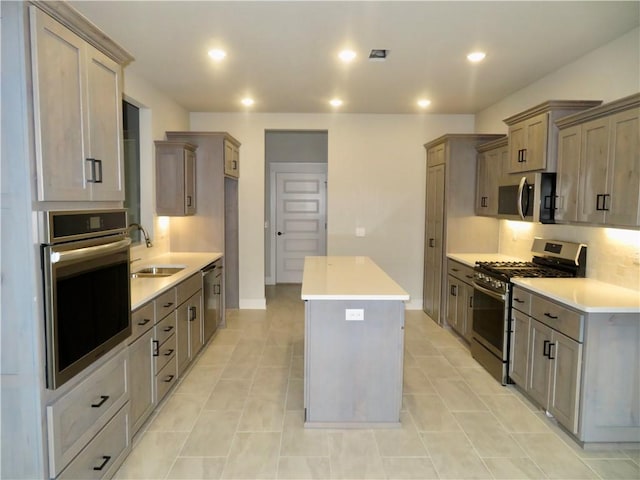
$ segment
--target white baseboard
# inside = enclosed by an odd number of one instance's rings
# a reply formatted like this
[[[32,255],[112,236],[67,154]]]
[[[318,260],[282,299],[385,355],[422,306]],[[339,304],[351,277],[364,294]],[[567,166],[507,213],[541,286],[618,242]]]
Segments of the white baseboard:
[[[255,309],[262,310],[266,309],[266,298],[258,298],[254,299],[239,299],[239,309]]]
[[[423,304],[422,299],[417,299],[415,300],[410,300],[409,302],[405,303],[405,310],[422,310],[423,308]]]

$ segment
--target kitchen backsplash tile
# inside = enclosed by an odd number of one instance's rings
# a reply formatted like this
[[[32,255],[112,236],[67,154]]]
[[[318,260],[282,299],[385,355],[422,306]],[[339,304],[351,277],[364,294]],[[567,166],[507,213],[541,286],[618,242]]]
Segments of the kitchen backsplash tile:
[[[587,277],[631,289],[640,290],[640,231],[636,230],[616,229],[599,227],[566,225],[548,225],[500,220],[500,227],[499,253],[516,256],[525,259],[531,259],[531,247],[534,237],[585,243],[588,247],[587,256]]]

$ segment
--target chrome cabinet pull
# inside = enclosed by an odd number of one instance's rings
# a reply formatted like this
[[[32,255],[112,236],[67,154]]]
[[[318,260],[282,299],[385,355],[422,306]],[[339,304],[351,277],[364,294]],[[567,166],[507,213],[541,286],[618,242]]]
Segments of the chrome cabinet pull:
[[[151,354],[155,357],[159,356],[159,341],[157,340],[153,340],[153,354]]]

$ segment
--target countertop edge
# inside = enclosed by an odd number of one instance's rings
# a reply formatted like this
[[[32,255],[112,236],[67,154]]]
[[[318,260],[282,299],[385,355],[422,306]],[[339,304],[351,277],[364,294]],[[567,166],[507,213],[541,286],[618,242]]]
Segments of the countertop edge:
[[[168,252],[163,254],[152,257],[131,266],[131,272],[152,265],[167,265],[176,264],[185,265],[185,269],[169,277],[154,279],[155,278],[133,279],[130,280],[131,292],[131,311],[138,309],[159,295],[169,290],[199,271],[204,267],[213,262],[223,257],[223,254],[219,252]],[[134,286],[136,287],[137,293],[134,299]]]

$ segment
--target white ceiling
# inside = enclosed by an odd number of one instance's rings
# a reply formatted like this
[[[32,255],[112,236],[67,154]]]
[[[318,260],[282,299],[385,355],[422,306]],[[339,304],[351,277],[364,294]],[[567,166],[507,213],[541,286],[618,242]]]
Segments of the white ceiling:
[[[331,112],[328,100],[338,96],[345,101],[339,111],[353,113],[413,113],[419,111],[415,101],[422,96],[433,101],[427,111],[435,113],[474,113],[640,25],[640,2],[593,1],[547,2],[536,1],[486,2],[384,1],[380,2],[302,1],[277,2],[265,1],[74,1],[70,3],[133,55],[136,59],[127,69],[146,79],[190,111],[234,112],[247,110],[239,100],[248,95],[257,101],[250,110],[260,112]],[[348,46],[359,54],[349,66],[337,61],[337,53]],[[367,59],[370,49],[387,49],[391,52],[386,62],[372,62]],[[221,46],[229,55],[218,65],[207,56],[208,49]],[[488,52],[483,63],[474,65],[466,61],[466,54],[476,49]]]

